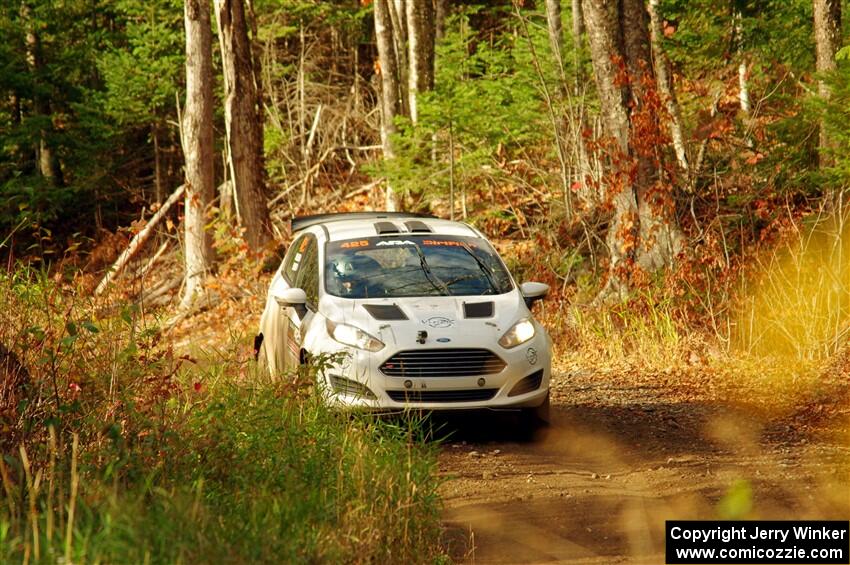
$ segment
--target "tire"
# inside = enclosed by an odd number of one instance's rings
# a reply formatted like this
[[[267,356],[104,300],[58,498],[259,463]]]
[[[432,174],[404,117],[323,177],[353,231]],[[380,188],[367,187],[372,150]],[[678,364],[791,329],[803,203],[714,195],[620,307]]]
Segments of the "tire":
[[[543,402],[538,407],[527,408],[523,409],[522,414],[524,427],[529,430],[533,431],[539,428],[548,427],[550,424],[550,397],[548,392]]]
[[[259,374],[266,377],[270,376],[271,373],[268,360],[265,341],[260,346],[258,353],[257,360],[257,365]]]

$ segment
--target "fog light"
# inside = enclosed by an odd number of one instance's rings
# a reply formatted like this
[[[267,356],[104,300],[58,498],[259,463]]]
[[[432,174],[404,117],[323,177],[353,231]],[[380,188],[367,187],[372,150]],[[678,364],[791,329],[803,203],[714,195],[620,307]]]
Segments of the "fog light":
[[[408,389],[412,388],[413,384],[411,380],[405,380],[404,383],[403,382],[405,388]]]
[[[477,382],[477,383],[479,387],[483,387],[486,383],[486,380],[483,378],[479,378]]]
[[[331,385],[335,393],[339,395],[351,396],[375,400],[376,396],[368,387],[361,383],[336,375],[329,375]]]

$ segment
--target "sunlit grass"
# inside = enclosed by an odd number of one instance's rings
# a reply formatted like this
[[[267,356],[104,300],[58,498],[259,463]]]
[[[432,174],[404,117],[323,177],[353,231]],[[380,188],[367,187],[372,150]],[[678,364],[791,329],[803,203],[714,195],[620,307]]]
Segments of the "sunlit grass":
[[[94,303],[56,287],[42,274],[21,272],[12,276],[0,275],[0,339],[28,369],[0,408],[0,477],[0,563],[149,563],[344,562],[349,561],[430,562],[439,557],[439,500],[436,494],[436,444],[426,442],[416,420],[388,422],[371,416],[344,414],[327,409],[313,390],[311,375],[267,377],[244,355],[244,338],[222,343],[212,352],[198,351],[196,359],[174,351],[156,328],[131,308],[118,308],[111,317],[98,316]],[[8,383],[7,369],[0,365],[0,376]]]
[[[687,335],[677,326],[669,302],[655,301],[644,295],[627,304],[600,308],[570,306],[548,316],[546,322],[553,330],[557,344],[556,348],[566,358],[578,356],[586,359],[614,365],[639,361],[645,369],[661,369],[682,363]]]
[[[850,226],[847,210],[824,217],[796,237],[791,238],[760,261],[758,267],[759,275],[744,291],[743,305],[737,318],[733,335],[733,347],[748,354],[793,363],[825,360],[840,350],[850,331]]]

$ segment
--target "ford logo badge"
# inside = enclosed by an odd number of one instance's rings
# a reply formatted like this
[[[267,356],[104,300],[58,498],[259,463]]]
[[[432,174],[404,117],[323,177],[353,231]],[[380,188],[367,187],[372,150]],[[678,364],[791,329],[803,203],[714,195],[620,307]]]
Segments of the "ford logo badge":
[[[450,338],[445,337],[441,337],[436,339],[437,342],[446,343],[450,342],[451,341]]]

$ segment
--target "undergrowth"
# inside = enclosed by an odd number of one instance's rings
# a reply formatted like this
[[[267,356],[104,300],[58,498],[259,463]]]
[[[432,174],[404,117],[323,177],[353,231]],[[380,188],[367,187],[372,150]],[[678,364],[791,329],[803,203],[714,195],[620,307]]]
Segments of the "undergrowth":
[[[532,255],[519,272],[520,279],[553,282],[553,296],[535,312],[552,334],[556,358],[562,371],[591,370],[645,375],[648,383],[662,384],[730,400],[754,402],[790,411],[811,398],[840,394],[848,354],[847,336],[850,331],[850,285],[848,277],[847,208],[825,206],[801,218],[782,218],[760,244],[752,246],[746,253],[726,254],[717,237],[707,235],[701,252],[681,255],[670,272],[642,280],[624,303],[596,304],[581,285],[560,285],[545,249]]]
[[[0,562],[133,563],[312,562],[418,562],[439,560],[439,501],[436,494],[436,445],[424,442],[417,421],[390,422],[363,415],[343,414],[326,409],[313,392],[310,378],[274,379],[261,376],[250,360],[239,359],[237,343],[223,347],[213,363],[176,355],[164,341],[158,328],[130,307],[105,308],[55,285],[41,273],[22,270],[0,278],[0,374],[3,386],[0,397],[2,500],[0,507]]]

